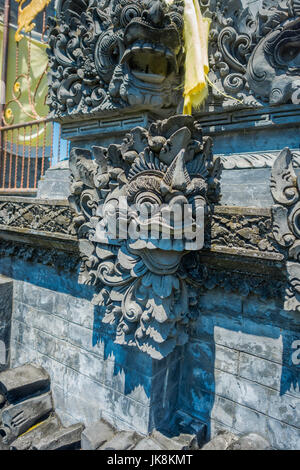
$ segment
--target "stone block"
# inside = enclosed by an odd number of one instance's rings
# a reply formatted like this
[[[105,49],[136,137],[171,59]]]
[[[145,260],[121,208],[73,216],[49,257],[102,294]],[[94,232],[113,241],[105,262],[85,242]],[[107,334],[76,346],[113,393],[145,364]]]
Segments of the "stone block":
[[[162,449],[169,450],[181,450],[194,449],[194,450],[198,448],[198,440],[196,434],[191,434],[181,433],[178,435],[170,437],[163,433],[157,430],[153,430],[150,436],[150,438],[157,442]]]
[[[226,430],[222,430],[224,431],[221,431],[200,449],[203,450],[210,450],[208,451],[215,450],[228,450],[229,446],[238,440],[237,436],[231,432]]]
[[[275,389],[280,390],[280,386],[282,369],[282,365],[277,363],[273,362],[248,354],[244,353],[240,353],[239,366],[239,375],[242,377],[252,381],[260,383],[264,385]]]
[[[293,397],[287,394],[281,394],[277,391],[270,391],[270,394],[268,410],[268,416],[277,419],[282,422],[299,428],[300,430],[300,402],[299,398]]]
[[[263,437],[257,434],[253,433],[249,433],[249,434],[240,437],[236,440],[233,440],[228,447],[227,450],[244,450],[248,451],[251,450],[271,450],[271,447],[269,441]]]
[[[147,437],[142,439],[141,439],[133,449],[134,450],[144,451],[145,450],[156,451],[164,450],[164,449],[160,444],[149,437]]]
[[[268,438],[273,448],[284,450],[300,450],[300,429],[281,422],[275,419],[269,418],[267,420],[267,424]]]
[[[81,438],[82,431],[84,430],[84,424],[77,423],[66,428],[61,428],[36,442],[32,445],[32,450],[71,450],[80,448]]]
[[[215,368],[235,375],[238,373],[239,361],[239,352],[233,349],[220,345],[215,345]]]
[[[231,400],[221,397],[216,395],[214,401],[213,406],[211,412],[211,419],[215,419],[220,422],[230,427],[233,427],[235,416],[236,407],[236,403]]]
[[[38,426],[22,435],[15,440],[10,444],[10,450],[27,450],[32,449],[33,445],[41,440],[46,435],[51,435],[58,430],[61,426],[60,420],[56,415],[52,415],[47,419],[39,424]]]
[[[260,435],[268,439],[267,423],[267,416],[263,414],[249,408],[240,405],[236,403],[235,410],[234,428],[235,432],[242,434],[250,433],[259,431]]]
[[[50,378],[47,372],[41,367],[36,366],[32,364],[26,364],[26,365],[5,371],[0,374],[0,391],[10,403],[15,401],[48,389],[50,385]]]
[[[94,307],[89,300],[82,298],[76,297],[72,295],[57,292],[54,300],[52,313],[61,317],[77,325],[82,326],[86,328],[93,329],[94,319]]]
[[[112,439],[115,433],[115,432],[111,425],[104,420],[100,420],[86,427],[82,434],[81,439],[81,448],[84,450],[95,450],[104,444]]]
[[[141,436],[137,436],[136,432],[128,431],[122,431],[117,433],[114,437],[104,444],[97,449],[100,450],[129,450],[133,449],[141,438]]]
[[[215,373],[215,394],[228,399],[263,413],[267,414],[268,404],[270,397],[270,390],[263,386],[247,380],[216,370]]]

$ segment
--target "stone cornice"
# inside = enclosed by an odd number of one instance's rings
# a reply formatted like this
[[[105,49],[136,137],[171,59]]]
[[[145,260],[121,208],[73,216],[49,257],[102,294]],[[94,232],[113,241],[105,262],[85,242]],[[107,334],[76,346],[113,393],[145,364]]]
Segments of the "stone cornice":
[[[273,263],[284,260],[283,250],[279,248],[272,236],[272,219],[271,208],[264,209],[251,207],[215,206],[203,253],[214,263],[215,259],[229,256],[233,264],[235,259],[248,259],[248,264],[251,260],[268,260]],[[41,246],[45,248],[56,248],[66,252],[78,252],[78,241],[74,231],[72,211],[67,200],[45,200],[32,198],[0,196],[0,239]],[[218,253],[218,257],[213,256]]]

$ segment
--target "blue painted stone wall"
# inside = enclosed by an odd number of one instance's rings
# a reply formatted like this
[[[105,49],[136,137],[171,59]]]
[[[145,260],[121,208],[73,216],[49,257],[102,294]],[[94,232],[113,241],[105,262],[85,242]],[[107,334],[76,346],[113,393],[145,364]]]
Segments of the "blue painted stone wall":
[[[282,308],[282,301],[278,299],[263,301],[254,295],[244,298],[233,293],[228,294],[221,290],[215,289],[201,296],[199,303],[200,314],[191,331],[191,340],[185,349],[179,398],[179,408],[191,415],[209,424],[211,438],[221,429],[227,429],[237,434],[256,432],[266,437],[274,448],[283,449],[300,449],[300,313],[286,313]]]

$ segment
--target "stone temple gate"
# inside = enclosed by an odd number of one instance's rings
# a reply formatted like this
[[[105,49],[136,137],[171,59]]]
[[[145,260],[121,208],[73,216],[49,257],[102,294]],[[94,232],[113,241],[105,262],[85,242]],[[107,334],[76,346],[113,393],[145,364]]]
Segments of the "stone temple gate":
[[[66,427],[79,421],[88,425],[102,418],[120,430],[134,430],[144,436],[160,428],[175,434],[182,425],[190,434],[205,424],[207,441],[225,429],[237,435],[257,432],[275,449],[300,449],[300,218],[300,132],[300,0],[199,0],[202,15],[211,19],[209,42],[209,94],[204,106],[192,115],[182,115],[182,90],[184,74],[183,2],[158,0],[58,0],[56,17],[49,20],[49,104],[52,119],[61,124],[61,136],[70,142],[69,159],[49,169],[39,182],[37,197],[0,196],[0,368],[16,367],[31,362],[43,367],[50,375],[56,411]],[[181,225],[183,207],[188,208]]]

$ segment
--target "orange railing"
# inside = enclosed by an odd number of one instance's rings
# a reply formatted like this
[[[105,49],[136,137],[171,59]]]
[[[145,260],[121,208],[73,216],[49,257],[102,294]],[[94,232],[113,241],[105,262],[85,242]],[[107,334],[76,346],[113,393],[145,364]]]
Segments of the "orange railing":
[[[44,119],[36,121],[0,127],[0,193],[35,193],[39,180],[52,165],[67,157],[68,149],[66,142],[61,140],[60,131],[60,126],[52,122],[48,119]]]

